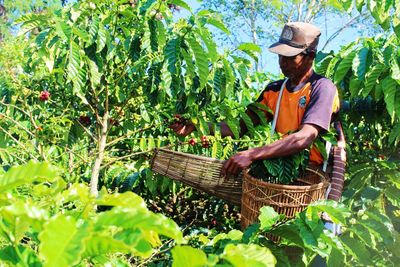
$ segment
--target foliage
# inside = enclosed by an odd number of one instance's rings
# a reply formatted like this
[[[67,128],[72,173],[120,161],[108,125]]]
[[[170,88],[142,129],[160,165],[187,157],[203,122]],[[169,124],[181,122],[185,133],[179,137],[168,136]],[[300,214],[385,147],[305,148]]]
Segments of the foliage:
[[[46,160],[69,155],[71,175],[80,171],[87,172],[91,164],[91,180],[92,192],[96,193],[99,174],[119,160],[134,158],[158,146],[168,143],[165,128],[172,113],[180,113],[191,118],[203,136],[208,132],[207,121],[216,121],[221,119],[234,120],[237,112],[231,110],[234,103],[250,101],[251,95],[251,81],[247,72],[251,65],[248,60],[226,54],[218,54],[215,44],[205,24],[224,26],[208,12],[204,11],[192,16],[188,21],[182,19],[174,22],[167,2],[161,1],[142,1],[132,4],[128,1],[121,1],[116,4],[112,1],[81,1],[54,14],[31,14],[23,16],[17,21],[23,30],[42,29],[37,35],[32,31],[30,45],[25,52],[27,63],[19,74],[23,81],[13,100],[5,103],[13,116],[18,116],[28,124],[23,130],[40,129],[41,135],[47,137],[47,141],[34,137],[41,144],[40,157]],[[42,101],[36,97],[40,91],[50,92],[50,101]],[[24,113],[13,109],[24,105]],[[246,52],[255,48],[240,47]],[[29,90],[21,90],[24,85]],[[73,164],[77,156],[79,161]],[[190,8],[182,2],[183,7]],[[216,101],[223,102],[219,106]],[[174,136],[170,142],[176,141]],[[7,138],[5,142],[13,142]],[[47,145],[48,139],[52,145]],[[54,151],[54,146],[60,147]]]
[[[91,196],[87,185],[76,183],[68,186],[60,177],[60,170],[46,163],[38,163],[30,162],[25,165],[13,167],[1,177],[2,184],[0,188],[3,197],[0,212],[1,236],[4,240],[0,255],[2,261],[12,264],[21,264],[41,266],[41,264],[50,265],[69,266],[77,264],[85,260],[93,264],[100,263],[104,264],[111,260],[106,257],[111,252],[123,252],[129,255],[144,257],[151,255],[153,248],[161,244],[159,234],[182,243],[182,233],[174,222],[160,214],[155,214],[147,210],[143,200],[138,196],[130,192],[119,194],[109,194],[104,188],[97,199]],[[94,209],[96,205],[108,206],[109,210],[97,214]]]
[[[379,24],[384,30],[388,30],[392,28],[399,38],[400,30],[399,26],[400,20],[397,15],[400,10],[400,5],[399,1],[395,0],[389,1],[380,1],[382,0],[374,1],[369,1],[361,0],[357,1],[345,0],[341,0],[340,3],[346,11],[350,13],[355,9],[360,12],[361,12],[365,9],[370,13],[375,20],[377,24]]]
[[[347,135],[351,141],[359,132],[363,131],[361,137],[365,138],[363,141],[373,140],[372,136],[379,136],[378,144],[380,148],[392,153],[397,150],[399,133],[398,128],[400,116],[400,108],[399,103],[396,99],[400,97],[399,90],[399,81],[398,40],[394,34],[386,37],[378,36],[375,38],[365,38],[349,44],[341,49],[337,55],[327,54],[318,62],[317,69],[333,79],[338,86],[343,89],[342,94],[344,98],[348,98],[354,111],[349,114],[349,122]],[[362,130],[367,127],[366,131]]]
[[[367,9],[378,14],[386,26],[388,19],[395,33],[360,40],[343,47],[339,53],[319,54],[316,69],[333,79],[350,108],[342,117],[346,132],[349,165],[343,203],[320,202],[310,205],[307,210],[288,221],[268,207],[262,208],[259,222],[242,231],[237,230],[239,214],[235,208],[150,172],[147,159],[154,147],[175,146],[176,150],[225,159],[236,151],[272,142],[276,136],[269,135],[269,126],[264,115],[265,107],[249,105],[257,95],[261,85],[271,78],[261,73],[252,73],[252,62],[229,51],[220,52],[207,25],[211,25],[229,33],[218,16],[208,10],[192,14],[189,5],[182,1],[145,0],[141,1],[77,1],[64,8],[51,13],[44,4],[37,12],[20,17],[18,21],[22,33],[18,38],[11,36],[0,43],[2,50],[9,52],[0,54],[0,160],[2,167],[0,174],[0,260],[10,265],[82,265],[235,266],[310,265],[318,254],[331,266],[352,265],[392,266],[399,262],[398,246],[400,225],[399,180],[399,137],[400,133],[398,37],[393,15],[388,17],[397,5],[397,1],[387,1],[385,6],[376,1],[368,1]],[[175,136],[167,127],[174,119],[172,114],[180,114],[195,124],[198,131],[185,138]],[[318,216],[323,212],[342,227],[342,235],[336,236],[326,228]],[[259,60],[260,47],[245,42],[236,48],[255,61]],[[225,120],[236,136],[232,138],[221,138],[217,121]],[[255,127],[245,112],[247,107],[254,111],[262,122],[260,128]],[[174,19],[173,13],[178,7],[186,8],[191,15],[188,19]],[[150,209],[167,213],[186,228],[180,229],[173,220],[147,210],[146,201]],[[249,132],[240,138],[239,119]],[[280,243],[270,241],[271,234],[280,237]],[[191,146],[190,139],[195,139],[198,145]],[[209,125],[216,131],[210,136]],[[98,175],[100,184],[92,182]],[[57,163],[57,169],[47,162]],[[92,192],[87,185],[91,179]]]

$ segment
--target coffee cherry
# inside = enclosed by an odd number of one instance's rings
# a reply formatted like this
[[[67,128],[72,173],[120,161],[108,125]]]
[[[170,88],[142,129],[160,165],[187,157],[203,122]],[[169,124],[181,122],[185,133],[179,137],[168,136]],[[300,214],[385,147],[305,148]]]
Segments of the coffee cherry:
[[[174,117],[174,121],[179,123],[183,123],[184,122],[184,118],[179,114],[175,114]]]
[[[49,98],[50,97],[50,93],[47,91],[41,91],[39,98],[41,101],[47,101]]]
[[[190,139],[188,143],[190,144],[188,145],[194,146],[196,144],[196,140],[193,138],[191,139]]]

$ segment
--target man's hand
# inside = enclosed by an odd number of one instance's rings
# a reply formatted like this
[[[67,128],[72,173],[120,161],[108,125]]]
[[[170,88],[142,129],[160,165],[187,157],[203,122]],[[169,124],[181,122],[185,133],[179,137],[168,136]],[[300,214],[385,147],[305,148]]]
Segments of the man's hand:
[[[193,123],[189,121],[182,119],[178,119],[180,120],[168,126],[175,132],[175,133],[182,136],[186,136],[193,132],[196,129]]]
[[[247,168],[251,165],[253,161],[252,150],[247,150],[238,153],[233,156],[228,160],[224,163],[222,170],[222,175],[233,176],[237,176],[240,171]]]

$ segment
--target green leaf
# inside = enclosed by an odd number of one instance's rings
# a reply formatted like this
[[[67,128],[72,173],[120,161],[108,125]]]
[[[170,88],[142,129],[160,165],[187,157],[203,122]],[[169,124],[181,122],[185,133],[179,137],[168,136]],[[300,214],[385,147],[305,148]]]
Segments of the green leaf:
[[[111,253],[124,253],[128,254],[132,250],[130,245],[126,244],[122,241],[115,239],[106,234],[94,233],[90,238],[86,240],[85,245],[84,257],[93,257],[97,256],[106,255],[105,256]]]
[[[400,19],[395,16],[394,15],[392,19],[393,25],[393,29],[398,39],[400,39]],[[395,2],[398,3],[398,1]]]
[[[68,41],[71,40],[72,28],[66,23],[62,21],[56,21],[55,23],[55,27],[57,35],[61,37],[64,41]]]
[[[378,188],[377,187],[367,186],[368,187],[364,188],[361,194],[361,200],[364,202],[373,201],[377,200],[377,198],[381,196],[382,191]]]
[[[168,0],[168,3],[177,5],[178,6],[182,7],[187,10],[191,13],[192,13],[192,10],[190,6],[185,2],[181,0]]]
[[[363,97],[367,97],[373,88],[378,82],[379,84],[379,78],[381,74],[386,68],[386,66],[382,64],[378,64],[376,65],[375,65],[370,69],[366,75],[365,80],[365,85],[361,92]]]
[[[251,57],[256,61],[258,62],[258,58],[257,54],[261,54],[261,49],[258,45],[251,43],[241,43],[243,44],[239,45],[237,49],[244,52],[245,53]]]
[[[262,126],[263,125],[265,126],[268,125],[268,121],[267,120],[264,112],[252,105],[249,105],[248,108],[250,110],[256,114],[260,120]]]
[[[199,267],[206,266],[207,264],[207,257],[205,253],[201,250],[197,249],[187,246],[176,246],[171,251],[173,259],[172,267],[189,267],[187,266]]]
[[[89,26],[89,30],[88,30],[90,37],[91,35],[92,41],[94,41],[98,33],[99,29],[99,25],[100,21],[99,21],[98,17],[94,17],[91,22]]]
[[[208,74],[209,74],[208,61],[208,57],[206,53],[203,49],[201,45],[197,41],[195,38],[188,38],[187,40],[191,49],[193,51],[195,59],[195,63],[199,77],[200,81],[200,88],[203,88],[207,82]]]
[[[237,49],[243,51],[251,51],[255,52],[260,53],[262,52],[261,48],[257,45],[253,43],[243,43],[239,45]]]
[[[197,15],[199,16],[206,17],[206,23],[207,23],[221,30],[227,34],[228,34],[229,36],[230,32],[226,26],[225,26],[220,17],[215,14],[210,12],[207,10],[201,10]]]
[[[400,83],[400,69],[398,61],[397,56],[396,57],[394,53],[390,61],[391,75],[391,77],[399,83]]]
[[[141,150],[142,151],[146,151],[147,149],[147,143],[145,138],[143,137],[142,137],[139,142],[139,146]]]
[[[181,50],[182,54],[186,64],[186,73],[188,77],[192,80],[195,76],[195,68],[194,61],[191,55],[183,49]]]
[[[371,261],[371,257],[370,254],[365,245],[364,242],[359,242],[361,241],[357,238],[353,238],[346,234],[346,235],[341,236],[341,240],[344,246],[350,255],[357,259],[361,264],[365,266],[369,265],[373,265]]]
[[[400,193],[400,189],[395,186],[391,185],[393,186],[388,186],[385,190],[385,195],[390,202],[392,202],[392,205],[397,207],[400,208],[400,198],[399,200]]]
[[[393,128],[390,133],[389,138],[389,144],[392,144],[396,142],[396,140],[399,140],[400,136],[400,123],[398,123],[394,125]],[[399,111],[397,115],[399,116],[400,112]]]
[[[265,206],[260,209],[260,214],[258,218],[260,222],[260,226],[263,231],[267,231],[273,227],[275,223],[282,219],[283,216],[277,213],[273,208],[268,206]]]
[[[361,12],[363,7],[365,3],[365,0],[356,0],[356,6],[358,11]]]
[[[371,209],[370,211],[366,211],[362,217],[358,222],[359,223],[368,229],[368,231],[374,235],[377,239],[383,241],[385,245],[391,245],[394,241],[394,228],[392,224],[390,219],[383,214],[377,209]]]
[[[320,52],[318,52],[315,66],[315,70],[317,73],[321,73],[323,75],[328,76],[326,73],[330,64],[330,63],[334,57],[336,59],[332,54],[327,54]]]
[[[352,68],[354,73],[358,78],[360,80],[364,80],[365,75],[366,71],[369,66],[367,65],[368,63],[368,56],[370,51],[369,48],[365,47],[363,47],[358,51],[353,60],[353,63]]]
[[[77,77],[79,77],[79,72],[81,72],[81,50],[79,46],[72,40],[71,40],[69,48],[68,61],[67,69],[68,75],[67,73],[69,81],[73,81],[77,80]]]
[[[219,142],[213,142],[212,146],[211,155],[212,158],[217,158],[217,157],[220,153],[222,149]]]
[[[259,246],[255,244],[237,244],[239,245],[228,244],[224,249],[224,251],[221,257],[225,260],[229,261],[233,266],[238,267],[250,267],[275,266],[276,260],[274,256],[268,248]]]
[[[165,47],[165,51],[164,53],[168,63],[168,70],[172,75],[176,74],[177,70],[177,66],[176,65],[179,58],[180,43],[180,39],[179,38],[176,38],[169,40]]]
[[[153,246],[161,245],[156,233],[152,232],[148,233],[146,231],[127,229],[129,230],[124,230],[117,233],[114,238],[117,240],[123,241],[124,243],[129,245],[131,252],[135,255],[142,257],[148,258],[152,254],[153,250]]]
[[[18,247],[8,246],[2,247],[0,250],[0,261],[3,263],[8,263],[12,265],[10,266],[22,266],[37,267],[41,267],[42,265],[34,250],[26,246],[20,245]],[[17,254],[16,250],[17,248],[19,252],[22,257],[21,257]]]
[[[304,213],[299,213],[296,218],[295,223],[299,228],[299,233],[306,247],[315,250],[319,249],[318,248],[318,239],[323,233],[323,225],[321,221],[317,221],[307,220],[305,217]]]
[[[127,229],[140,229],[146,231],[153,231],[161,235],[174,239],[178,242],[182,242],[182,234],[177,224],[172,220],[168,218],[161,214],[155,214],[147,210],[122,207],[116,207],[111,210],[101,213],[97,218],[95,224],[95,228],[98,229],[113,225],[119,227]]]
[[[194,31],[199,35],[206,46],[208,51],[208,55],[211,61],[213,62],[217,61],[218,57],[217,46],[214,40],[212,35],[207,29],[203,28],[194,29],[196,30]]]
[[[353,60],[356,54],[356,51],[353,51],[341,60],[336,70],[334,78],[334,82],[337,84],[343,80],[343,79],[350,69],[351,69]]]
[[[8,235],[12,237],[15,241],[15,242],[19,242],[26,234],[31,229],[35,231],[41,231],[43,222],[47,219],[48,215],[48,211],[30,203],[25,202],[21,199],[13,200],[13,204],[3,207],[0,211],[1,216],[4,224],[5,222],[9,231]]]
[[[0,182],[0,193],[14,188],[24,184],[29,184],[38,181],[55,181],[59,173],[58,169],[48,163],[38,163],[31,161],[28,163],[23,165],[11,167],[6,174],[1,175]]]
[[[102,22],[99,22],[98,30],[97,35],[97,47],[96,52],[98,53],[102,51],[106,45],[107,43],[107,37],[108,33],[104,26]]]
[[[77,264],[81,261],[81,256],[84,251],[84,242],[90,233],[89,228],[87,224],[79,225],[74,218],[66,216],[62,214],[58,214],[46,223],[43,230],[39,235],[40,244],[39,247],[39,255],[43,258],[46,265],[49,266],[71,266]]]
[[[152,19],[148,20],[149,31],[150,37],[150,46],[153,52],[157,52],[158,50],[158,31],[157,29],[158,25],[155,19]]]
[[[35,42],[38,46],[40,48],[46,43],[47,39],[48,36],[51,31],[52,30],[43,30],[43,31],[39,33],[35,39]]]
[[[255,131],[254,125],[251,118],[250,117],[250,116],[245,113],[242,113],[241,116],[241,118],[245,124],[249,132],[251,133]]]
[[[340,1],[342,5],[346,12],[350,13],[352,9],[353,3],[353,1],[351,0],[343,0],[341,1]]]
[[[148,113],[145,105],[143,103],[140,107],[140,112],[141,116],[145,122],[146,122],[150,123],[151,121],[151,119]]]
[[[385,105],[386,103],[386,108],[388,112],[391,117],[393,122],[395,118],[395,97],[397,89],[397,82],[389,76],[387,76],[382,82],[382,86],[383,90]]]
[[[339,223],[346,224],[346,220],[350,215],[351,214],[347,207],[343,204],[332,200],[322,200],[324,201],[319,201],[311,203],[308,207],[306,212],[308,217],[311,218],[311,214],[315,212],[326,212],[331,218],[333,222],[338,224]]]
[[[89,65],[90,75],[90,79],[93,89],[96,89],[99,84],[100,84],[102,75],[99,71],[99,69],[96,63],[93,61],[89,59],[87,59],[88,67]]]
[[[77,28],[73,28],[72,31],[72,32],[85,42],[89,42],[91,41],[90,39],[90,35],[88,33]]]
[[[240,135],[240,128],[237,121],[235,120],[228,119],[226,122],[228,126],[234,135],[234,137],[238,139]]]

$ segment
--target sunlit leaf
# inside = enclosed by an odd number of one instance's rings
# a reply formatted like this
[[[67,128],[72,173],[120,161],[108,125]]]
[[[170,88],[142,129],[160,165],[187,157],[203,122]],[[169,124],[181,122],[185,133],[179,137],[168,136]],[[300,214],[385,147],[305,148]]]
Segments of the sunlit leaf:
[[[229,243],[225,248],[223,253],[222,258],[230,262],[233,266],[238,267],[248,267],[275,266],[276,260],[274,256],[268,248],[259,246],[254,244],[248,244],[250,245],[242,244],[234,245]]]
[[[360,80],[364,80],[364,78],[366,71],[369,66],[368,65],[368,56],[370,52],[369,48],[365,47],[362,47],[356,54],[353,60],[353,64],[352,67],[354,73]]]
[[[173,261],[172,266],[175,267],[184,267],[188,266],[199,267],[207,265],[207,257],[205,253],[201,250],[197,249],[187,246],[177,246],[172,249],[171,254],[172,252]]]
[[[89,230],[88,224],[83,224],[79,225],[74,218],[59,214],[46,223],[43,230],[39,235],[40,244],[39,247],[39,254],[44,260],[46,265],[51,266],[70,266],[79,263],[81,259],[81,256],[85,249],[84,244],[85,239],[89,236],[90,231]]]
[[[23,184],[32,183],[36,181],[54,181],[59,173],[58,169],[48,163],[38,163],[31,161],[28,163],[23,165],[17,166],[12,167],[8,172],[3,175],[0,180],[0,192],[3,192],[7,190],[12,189]]]

